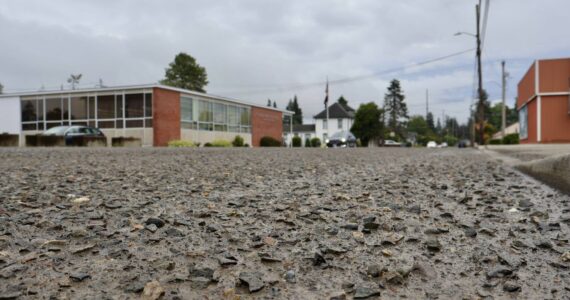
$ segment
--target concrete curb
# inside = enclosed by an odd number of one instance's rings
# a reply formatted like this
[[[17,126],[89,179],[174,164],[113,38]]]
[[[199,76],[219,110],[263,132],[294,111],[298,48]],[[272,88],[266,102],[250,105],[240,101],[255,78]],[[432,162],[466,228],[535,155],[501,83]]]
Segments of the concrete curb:
[[[523,172],[556,188],[570,195],[570,155],[568,154],[561,155],[516,164],[514,167]]]
[[[499,152],[494,149],[490,149],[480,148],[481,151],[490,155],[502,163],[511,167],[567,194],[570,195],[570,154],[564,154],[526,161],[517,158],[504,153]]]

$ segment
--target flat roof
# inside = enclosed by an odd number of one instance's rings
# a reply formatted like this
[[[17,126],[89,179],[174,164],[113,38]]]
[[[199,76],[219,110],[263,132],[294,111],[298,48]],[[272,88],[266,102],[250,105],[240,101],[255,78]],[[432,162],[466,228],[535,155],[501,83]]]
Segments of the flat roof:
[[[232,98],[203,93],[180,88],[173,87],[160,84],[143,84],[139,85],[114,86],[97,88],[87,88],[71,90],[51,90],[27,92],[15,93],[10,93],[0,94],[0,98],[17,97],[21,97],[43,95],[68,94],[92,93],[99,92],[107,92],[121,90],[146,89],[157,88],[174,91],[190,95],[219,100],[255,107],[281,112],[288,115],[294,114],[294,112],[266,106]]]

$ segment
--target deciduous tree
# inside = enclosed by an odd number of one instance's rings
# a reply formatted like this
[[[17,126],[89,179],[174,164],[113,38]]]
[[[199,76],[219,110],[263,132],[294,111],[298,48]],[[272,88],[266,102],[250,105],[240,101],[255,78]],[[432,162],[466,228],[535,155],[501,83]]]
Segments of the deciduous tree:
[[[360,105],[355,114],[354,122],[350,131],[358,138],[359,138],[364,146],[368,145],[369,142],[376,142],[382,138],[384,127],[382,120],[384,111],[377,106],[373,101],[365,104]]]

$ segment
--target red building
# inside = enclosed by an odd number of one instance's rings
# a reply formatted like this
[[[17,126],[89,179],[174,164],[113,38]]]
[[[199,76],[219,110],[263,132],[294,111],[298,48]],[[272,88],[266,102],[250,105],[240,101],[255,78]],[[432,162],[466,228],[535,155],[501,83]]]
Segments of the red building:
[[[529,143],[570,143],[570,58],[562,59],[549,59],[537,60],[532,64],[527,72],[518,84],[518,94],[516,106],[519,112],[520,132],[520,142],[524,144]]]

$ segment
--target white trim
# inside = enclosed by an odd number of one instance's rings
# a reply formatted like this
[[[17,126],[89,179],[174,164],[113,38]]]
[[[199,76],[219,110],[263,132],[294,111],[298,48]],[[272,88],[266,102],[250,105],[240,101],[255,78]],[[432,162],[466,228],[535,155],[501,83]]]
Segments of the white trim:
[[[570,95],[570,92],[548,92],[544,93],[540,93],[539,96],[561,96]]]
[[[538,96],[537,101],[537,142],[541,142],[541,98],[542,100],[541,96]]]
[[[539,62],[537,59],[535,62],[535,93],[537,96],[537,119],[536,117],[537,123],[537,143],[541,142],[541,97],[539,87]]]
[[[570,97],[570,92],[545,92],[547,93],[534,94],[530,97],[529,98],[529,99],[522,103],[518,109],[520,110],[523,106],[528,104],[530,102],[536,98],[540,96],[564,96],[569,95]]]

